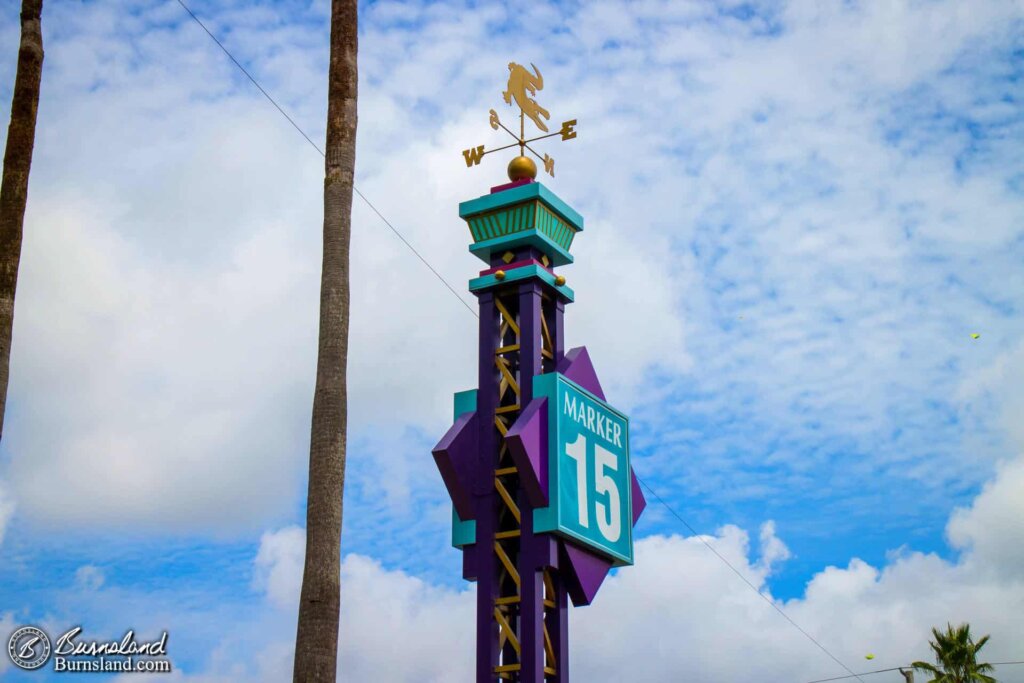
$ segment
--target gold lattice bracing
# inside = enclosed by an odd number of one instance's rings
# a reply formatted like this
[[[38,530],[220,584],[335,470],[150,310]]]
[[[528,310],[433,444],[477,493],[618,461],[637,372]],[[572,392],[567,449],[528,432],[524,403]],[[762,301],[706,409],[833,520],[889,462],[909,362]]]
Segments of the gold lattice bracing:
[[[530,369],[523,366],[523,349],[537,348],[540,352],[540,372],[551,372],[555,369],[556,341],[552,333],[555,319],[555,302],[547,295],[541,299],[540,329],[534,329],[535,339],[525,339],[522,334],[518,294],[512,288],[495,294],[493,302],[499,322],[499,332],[493,363],[498,383],[493,422],[498,438],[498,455],[493,481],[498,507],[498,522],[494,536],[493,549],[497,561],[498,589],[493,608],[493,617],[498,636],[498,659],[493,669],[495,676],[501,680],[518,681],[523,674],[522,647],[523,629],[530,627],[522,621],[523,582],[528,578],[519,573],[527,569],[519,567],[524,512],[521,508],[520,478],[505,437],[520,414],[524,403],[523,384],[532,381]],[[552,635],[558,629],[559,609],[556,570],[547,567],[542,573],[542,621],[543,675],[545,681],[556,681],[558,677],[557,647]]]
[[[495,427],[499,435],[499,450],[497,467],[494,473],[494,486],[500,502],[498,528],[495,535],[494,549],[500,568],[498,597],[495,602],[493,615],[498,628],[499,660],[493,671],[502,679],[513,680],[521,669],[521,646],[517,633],[519,629],[521,600],[521,578],[516,568],[520,547],[522,517],[516,501],[519,487],[518,469],[513,464],[510,452],[504,438],[521,409],[520,383],[516,378],[521,345],[520,328],[515,316],[501,296],[496,294],[494,303],[500,317],[499,340],[494,362],[499,375],[498,400],[494,418]],[[515,309],[514,297],[510,297],[511,308]]]
[[[550,634],[549,623],[553,623],[557,618],[557,595],[552,574],[550,568],[545,568],[543,572],[544,595],[543,602],[543,621],[544,657],[545,661],[544,672],[546,678],[550,677],[554,678],[557,673],[557,658]],[[542,299],[540,320],[541,324],[541,373],[554,370],[555,352],[555,346],[548,322],[549,315],[553,318],[554,302],[546,296]]]

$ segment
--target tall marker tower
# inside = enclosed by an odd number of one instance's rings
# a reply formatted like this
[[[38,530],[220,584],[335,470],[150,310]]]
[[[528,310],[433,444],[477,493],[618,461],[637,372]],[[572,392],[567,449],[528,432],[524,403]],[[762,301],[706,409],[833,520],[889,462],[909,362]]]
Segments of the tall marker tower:
[[[568,600],[577,606],[590,604],[611,567],[633,564],[633,528],[646,503],[630,464],[628,417],[608,403],[585,347],[564,350],[564,311],[575,295],[556,269],[574,262],[569,249],[583,226],[583,217],[536,179],[537,164],[525,154],[530,151],[554,177],[554,158],[535,152],[530,143],[558,135],[564,140],[576,138],[576,120],[565,121],[558,132],[548,132],[549,113],[530,96],[544,88],[541,73],[511,62],[504,102],[519,108],[519,134],[504,126],[495,110],[489,110],[491,127],[507,131],[516,142],[488,151],[482,145],[462,152],[467,166],[479,165],[484,155],[518,146],[520,154],[508,164],[509,183],[492,188],[489,194],[459,204],[460,217],[467,221],[474,243],[468,248],[487,266],[468,284],[479,303],[478,388],[454,394],[454,424],[432,451],[453,504],[452,525],[453,545],[463,551],[463,578],[477,582],[476,682],[517,681],[521,683],[568,682]],[[529,139],[524,135],[527,118],[545,134]]]

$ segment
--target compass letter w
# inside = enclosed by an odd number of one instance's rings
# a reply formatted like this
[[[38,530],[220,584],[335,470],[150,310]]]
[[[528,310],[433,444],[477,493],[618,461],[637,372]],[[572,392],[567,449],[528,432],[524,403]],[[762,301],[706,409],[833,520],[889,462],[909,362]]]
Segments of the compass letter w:
[[[479,164],[484,154],[484,146],[482,145],[475,148],[466,149],[462,152],[468,168]]]

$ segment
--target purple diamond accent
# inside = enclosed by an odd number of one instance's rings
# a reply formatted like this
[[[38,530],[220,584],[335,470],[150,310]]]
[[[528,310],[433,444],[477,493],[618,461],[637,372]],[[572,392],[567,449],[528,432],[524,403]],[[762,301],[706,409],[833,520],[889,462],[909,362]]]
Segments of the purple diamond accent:
[[[433,456],[457,513],[462,520],[474,519],[474,514],[470,487],[477,450],[477,436],[480,431],[477,427],[476,412],[462,414],[432,451]]]
[[[569,570],[566,574],[568,591],[575,606],[582,606],[591,604],[604,579],[612,567],[612,562],[577,547],[564,540],[561,544],[562,554],[560,568]]]
[[[635,473],[631,465],[631,485],[633,526],[635,526],[646,506],[647,502]]]
[[[558,372],[593,394],[602,400],[606,400],[604,393],[588,353],[585,347],[578,347],[567,352],[557,368]]]
[[[529,402],[505,437],[519,473],[520,483],[532,506],[536,508],[546,507],[548,503],[548,431],[547,398],[536,398]]]

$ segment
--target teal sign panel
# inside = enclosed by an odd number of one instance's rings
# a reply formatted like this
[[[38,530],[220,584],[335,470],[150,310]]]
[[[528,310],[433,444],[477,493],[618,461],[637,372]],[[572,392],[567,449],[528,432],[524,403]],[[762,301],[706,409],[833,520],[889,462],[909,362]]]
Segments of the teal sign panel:
[[[534,377],[534,396],[547,397],[549,453],[549,507],[534,511],[535,531],[557,533],[599,554],[610,558],[618,565],[633,564],[631,478],[629,451],[629,417],[557,372]]]

